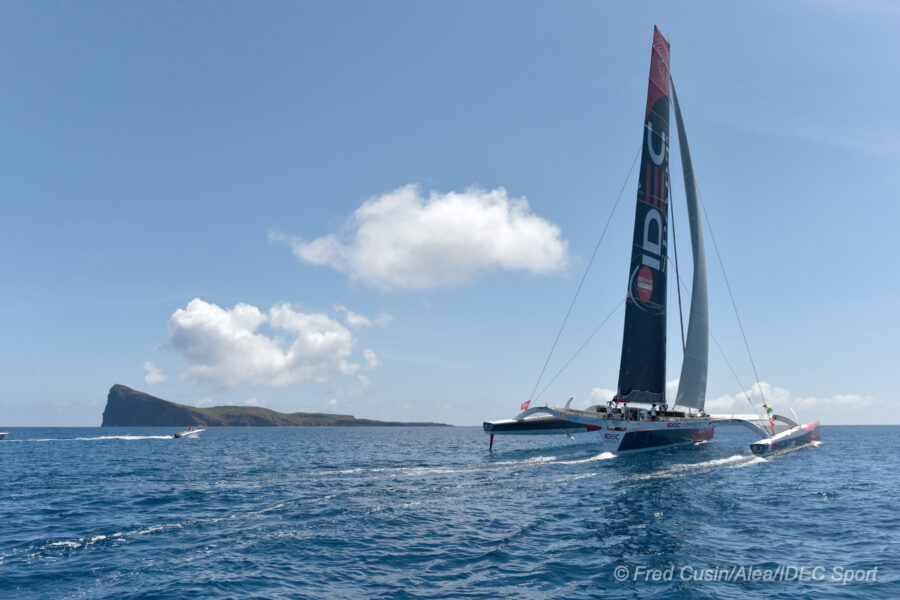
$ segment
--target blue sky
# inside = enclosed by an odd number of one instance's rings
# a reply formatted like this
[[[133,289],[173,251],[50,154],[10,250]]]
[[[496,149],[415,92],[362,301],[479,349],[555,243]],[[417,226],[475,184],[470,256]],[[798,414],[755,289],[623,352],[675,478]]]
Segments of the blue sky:
[[[329,411],[365,417],[472,424],[512,415],[530,394],[551,343],[640,144],[653,25],[657,23],[671,43],[672,71],[684,112],[698,180],[768,397],[778,411],[790,406],[825,423],[900,423],[895,366],[900,335],[900,290],[894,272],[900,117],[895,107],[900,9],[888,2],[605,3],[585,2],[202,3],[165,1],[138,3],[7,2],[0,5],[0,203],[0,425],[98,425],[109,387],[117,382],[188,405],[257,404],[281,411]],[[553,375],[624,295],[636,182],[632,176],[548,372]],[[585,405],[616,386],[623,314],[621,308],[540,400]],[[711,326],[745,387],[755,382],[709,240]],[[709,408],[750,409],[725,362],[711,345]],[[680,240],[688,241],[680,173],[672,172]],[[670,312],[670,380],[680,369],[677,313]]]

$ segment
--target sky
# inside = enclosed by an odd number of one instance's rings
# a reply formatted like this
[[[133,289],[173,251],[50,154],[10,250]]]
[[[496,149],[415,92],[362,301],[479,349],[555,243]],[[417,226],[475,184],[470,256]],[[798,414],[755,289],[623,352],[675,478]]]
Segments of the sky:
[[[0,339],[0,426],[99,426],[108,389],[117,382],[184,405],[259,405],[283,412],[332,412],[374,419],[439,421],[463,426],[514,416],[533,388],[608,217],[611,224],[543,377],[536,404],[585,406],[606,399],[617,383],[636,185],[631,166],[640,149],[653,25],[666,35],[699,185],[759,376],[755,377],[708,232],[710,326],[723,352],[711,342],[707,410],[749,412],[766,398],[776,411],[833,424],[899,424],[900,288],[890,257],[896,255],[900,115],[897,111],[900,7],[878,1],[712,2],[162,2],[3,2],[0,10]],[[671,173],[683,281],[691,279],[681,174]],[[670,282],[668,381],[677,387],[681,351],[675,286]],[[553,378],[610,312],[607,322],[561,374]]]

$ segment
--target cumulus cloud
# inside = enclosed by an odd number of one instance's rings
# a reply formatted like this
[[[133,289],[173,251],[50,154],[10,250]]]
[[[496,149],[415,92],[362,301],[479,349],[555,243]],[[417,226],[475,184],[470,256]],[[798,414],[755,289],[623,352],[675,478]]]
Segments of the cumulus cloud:
[[[764,398],[776,413],[793,419],[791,409],[797,412],[803,422],[818,419],[825,423],[839,423],[843,424],[870,423],[877,419],[872,410],[867,410],[877,406],[877,402],[872,396],[859,394],[837,394],[829,396],[807,396],[795,395],[788,390],[763,381],[760,385],[754,384],[748,391],[750,403],[743,391],[714,398],[707,396],[704,409],[710,414],[754,414],[761,415],[763,411],[762,404]],[[591,391],[589,404],[604,404],[615,395],[615,390],[597,387]],[[677,378],[666,382],[666,398],[670,404],[675,400],[679,382]]]
[[[874,399],[870,396],[856,394],[839,394],[827,397],[804,396],[795,396],[786,389],[772,385],[766,382],[759,384],[754,384],[748,392],[754,409],[758,412],[762,411],[761,405],[764,398],[777,413],[790,416],[789,409],[793,408],[799,412],[808,410],[814,418],[821,412],[844,411],[868,407],[875,404]],[[747,400],[747,396],[740,392],[735,394],[725,395],[715,399],[707,399],[706,408],[707,412],[738,413],[748,413],[751,409],[751,405]]]
[[[260,402],[257,398],[253,397],[248,399],[244,401],[244,404],[248,406],[260,406]]]
[[[590,405],[599,404],[604,404],[612,399],[616,394],[615,390],[596,387],[592,389],[590,396]]]
[[[347,274],[350,278],[383,290],[400,289],[428,289],[465,284],[487,271],[498,269],[521,271],[539,275],[562,269],[568,261],[567,241],[562,240],[559,227],[532,212],[525,198],[510,198],[505,189],[485,190],[474,188],[443,194],[432,192],[426,196],[418,185],[408,185],[388,193],[372,197],[362,204],[348,220],[342,232],[307,241],[274,233],[269,238],[290,244],[296,256],[307,263],[330,267]]]
[[[374,351],[368,348],[363,350],[363,355],[367,363],[368,368],[373,368],[377,367],[381,365],[381,363]]]
[[[361,369],[362,364],[350,362],[355,341],[352,332],[337,321],[321,313],[305,313],[296,311],[288,304],[281,304],[264,313],[257,307],[242,302],[228,310],[197,298],[188,303],[186,309],[177,309],[169,319],[168,328],[170,344],[188,363],[186,378],[219,388],[229,388],[244,384],[271,386],[284,386],[303,381],[325,381],[338,374],[352,374]],[[364,353],[366,363],[371,366],[373,361]],[[271,333],[260,331],[265,326]]]
[[[356,313],[341,305],[335,305],[334,309],[337,313],[342,314],[347,325],[355,328],[362,327],[378,326],[384,328],[389,326],[394,319],[391,315],[384,313],[379,313],[373,320],[363,315]]]
[[[677,379],[670,380],[666,382],[666,394],[665,396],[668,402],[672,403],[676,399],[680,378],[675,378]]]
[[[167,379],[165,375],[153,362],[148,361],[143,364],[144,372],[145,370],[144,381],[149,385],[163,382]]]
[[[352,327],[368,327],[372,325],[372,321],[363,315],[356,313],[341,305],[337,305],[334,308],[339,314],[343,314],[345,322]]]
[[[212,406],[213,402],[211,398],[205,398],[198,401],[194,404],[198,407],[205,407]]]

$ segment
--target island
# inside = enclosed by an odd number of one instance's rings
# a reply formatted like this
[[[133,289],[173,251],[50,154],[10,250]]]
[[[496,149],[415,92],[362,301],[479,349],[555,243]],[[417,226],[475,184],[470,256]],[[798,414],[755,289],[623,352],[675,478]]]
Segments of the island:
[[[228,427],[241,426],[450,426],[442,423],[422,422],[399,422],[358,419],[351,415],[295,412],[287,414],[256,406],[220,406],[204,408],[174,403],[116,383],[110,388],[101,427],[161,427],[193,425],[207,427],[224,426]]]

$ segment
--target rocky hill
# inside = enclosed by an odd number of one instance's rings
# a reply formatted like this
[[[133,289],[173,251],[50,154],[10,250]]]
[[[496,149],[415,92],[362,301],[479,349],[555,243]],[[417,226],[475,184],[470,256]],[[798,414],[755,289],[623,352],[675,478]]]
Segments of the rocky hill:
[[[109,392],[101,426],[112,427],[197,426],[406,426],[445,426],[444,424],[427,422],[398,422],[357,419],[351,415],[319,413],[281,413],[261,407],[243,406],[223,406],[202,408],[170,402],[116,383]]]

